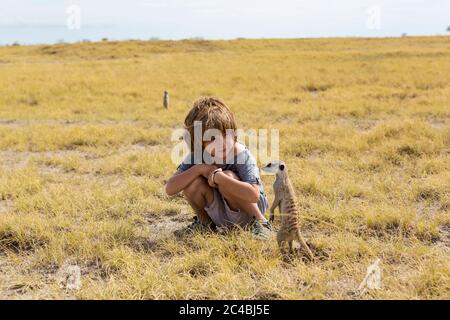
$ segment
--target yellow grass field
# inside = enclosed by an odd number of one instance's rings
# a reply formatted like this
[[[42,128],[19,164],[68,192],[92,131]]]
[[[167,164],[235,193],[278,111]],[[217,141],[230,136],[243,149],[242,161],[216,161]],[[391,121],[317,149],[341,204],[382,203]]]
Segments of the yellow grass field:
[[[450,37],[407,37],[387,39],[344,39],[199,41],[137,41],[0,47],[0,298],[7,299],[322,299],[450,299]],[[170,159],[172,130],[180,126],[192,102],[201,95],[221,96],[234,112],[241,128],[280,129],[280,157],[287,163],[298,198],[303,232],[318,258],[313,264],[301,258],[282,259],[275,242],[264,243],[253,239],[248,233],[236,231],[228,235],[210,234],[178,239],[171,232],[189,223],[193,213],[182,197],[167,198],[163,184],[176,168]],[[374,259],[381,258],[383,287],[358,296],[354,293]],[[69,263],[81,267],[81,290],[67,290],[58,282],[58,270]],[[169,111],[162,109],[162,93],[167,89],[172,101]],[[273,200],[272,176],[263,176],[269,200]]]

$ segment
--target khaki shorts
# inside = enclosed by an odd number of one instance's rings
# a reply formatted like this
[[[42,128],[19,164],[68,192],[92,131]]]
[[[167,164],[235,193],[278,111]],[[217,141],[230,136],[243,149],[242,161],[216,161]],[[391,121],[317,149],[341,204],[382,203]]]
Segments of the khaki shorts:
[[[237,225],[242,227],[246,226],[254,219],[246,213],[239,210],[237,211],[231,210],[228,204],[221,194],[217,189],[214,189],[214,199],[212,203],[209,207],[204,207],[205,210],[216,226],[221,227],[227,227]]]

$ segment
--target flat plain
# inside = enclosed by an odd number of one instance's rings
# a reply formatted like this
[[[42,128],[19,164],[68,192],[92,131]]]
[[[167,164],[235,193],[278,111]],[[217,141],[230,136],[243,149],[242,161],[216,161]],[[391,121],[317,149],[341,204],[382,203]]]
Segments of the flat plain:
[[[7,299],[351,299],[450,299],[450,37],[406,37],[379,39],[318,39],[207,41],[135,41],[0,47],[0,298]],[[166,197],[163,183],[177,167],[169,157],[174,144],[171,140],[172,129],[180,127],[194,99],[208,94],[220,97],[231,107],[241,128],[279,129],[280,135],[280,157],[287,163],[298,200],[303,231],[318,259],[313,263],[305,261],[300,253],[289,260],[280,255],[275,242],[258,242],[245,232],[200,235],[179,239],[172,232],[188,224],[193,214],[183,197]],[[382,288],[359,295],[355,292],[370,263],[381,258]],[[81,267],[81,289],[68,291],[58,280],[58,270],[70,264]],[[162,109],[163,90],[170,91],[170,110]],[[273,198],[271,176],[262,176],[271,202]]]

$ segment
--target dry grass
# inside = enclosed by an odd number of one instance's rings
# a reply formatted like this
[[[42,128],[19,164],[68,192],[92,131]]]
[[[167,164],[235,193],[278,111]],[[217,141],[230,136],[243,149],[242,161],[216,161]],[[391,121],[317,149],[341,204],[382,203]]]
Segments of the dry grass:
[[[450,299],[450,158],[450,37],[411,38],[397,39],[255,40],[223,41],[167,41],[69,44],[0,48],[0,298],[101,298],[139,299],[186,298],[351,299],[369,264],[378,256],[382,259],[383,289],[361,297],[379,299]],[[183,198],[168,199],[163,192],[164,181],[176,167],[170,162],[171,130],[181,124],[191,102],[199,96],[211,94],[222,97],[232,108],[243,128],[276,128],[280,130],[281,156],[289,165],[294,186],[297,190],[304,232],[320,259],[314,263],[306,263],[299,257],[288,261],[281,258],[274,243],[259,243],[243,232],[176,239],[170,232],[186,224],[192,213]],[[67,293],[55,280],[57,269],[66,262],[79,264],[82,272],[82,289]],[[171,94],[171,108],[167,113],[162,107],[162,93],[166,88]],[[263,177],[271,199],[271,177]]]

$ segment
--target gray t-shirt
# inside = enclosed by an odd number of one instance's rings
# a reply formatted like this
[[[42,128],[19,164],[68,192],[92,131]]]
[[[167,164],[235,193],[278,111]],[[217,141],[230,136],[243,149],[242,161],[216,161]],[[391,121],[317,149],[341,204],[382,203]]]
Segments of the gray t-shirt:
[[[238,176],[241,181],[258,185],[260,191],[260,195],[258,203],[258,206],[262,214],[267,210],[268,202],[260,176],[259,169],[256,164],[256,160],[255,159],[247,148],[236,155],[231,163],[219,164],[214,164],[223,170],[229,170],[234,172]],[[177,171],[183,172],[190,168],[196,164],[205,163],[212,163],[210,156],[202,162],[195,164],[194,153],[190,153],[177,168]],[[205,157],[209,156],[207,153]]]

